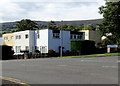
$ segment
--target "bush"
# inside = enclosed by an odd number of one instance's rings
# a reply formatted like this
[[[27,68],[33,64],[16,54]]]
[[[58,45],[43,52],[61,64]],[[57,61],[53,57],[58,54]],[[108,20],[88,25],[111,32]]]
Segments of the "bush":
[[[51,57],[58,56],[56,52],[53,50],[48,50],[48,56]]]

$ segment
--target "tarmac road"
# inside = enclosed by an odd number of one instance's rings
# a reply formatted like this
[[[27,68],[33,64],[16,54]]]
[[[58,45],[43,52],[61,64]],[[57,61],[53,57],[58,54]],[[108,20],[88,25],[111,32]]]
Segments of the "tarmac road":
[[[2,61],[2,76],[7,77],[9,77],[20,80],[25,83],[30,84],[118,84],[118,56],[113,56],[109,57],[101,57],[83,58],[54,58],[40,59],[32,60],[34,59],[24,60],[10,60]]]
[[[6,80],[4,80],[0,79],[1,82],[2,80],[2,83],[0,83],[0,86],[24,86],[24,85],[16,83]]]

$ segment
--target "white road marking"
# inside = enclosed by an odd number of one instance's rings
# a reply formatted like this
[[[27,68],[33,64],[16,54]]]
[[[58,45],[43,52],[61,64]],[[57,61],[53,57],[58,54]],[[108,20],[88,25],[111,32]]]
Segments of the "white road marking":
[[[118,66],[101,66],[104,68],[118,68]]]

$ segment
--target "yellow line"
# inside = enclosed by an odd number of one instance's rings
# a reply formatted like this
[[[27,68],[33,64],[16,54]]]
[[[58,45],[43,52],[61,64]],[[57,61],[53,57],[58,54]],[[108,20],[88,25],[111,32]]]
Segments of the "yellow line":
[[[31,85],[21,82],[21,80],[15,79],[13,78],[0,76],[0,80],[1,79],[9,81],[20,84],[26,86],[31,86]]]

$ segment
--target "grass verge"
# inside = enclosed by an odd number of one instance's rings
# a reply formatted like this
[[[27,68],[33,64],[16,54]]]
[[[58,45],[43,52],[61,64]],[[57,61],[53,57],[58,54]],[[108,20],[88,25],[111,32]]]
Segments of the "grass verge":
[[[120,53],[106,53],[104,54],[97,54],[85,55],[73,56],[69,56],[57,57],[44,57],[47,58],[78,58],[76,57],[81,58],[92,57],[96,57],[109,56],[119,56],[120,54]]]

